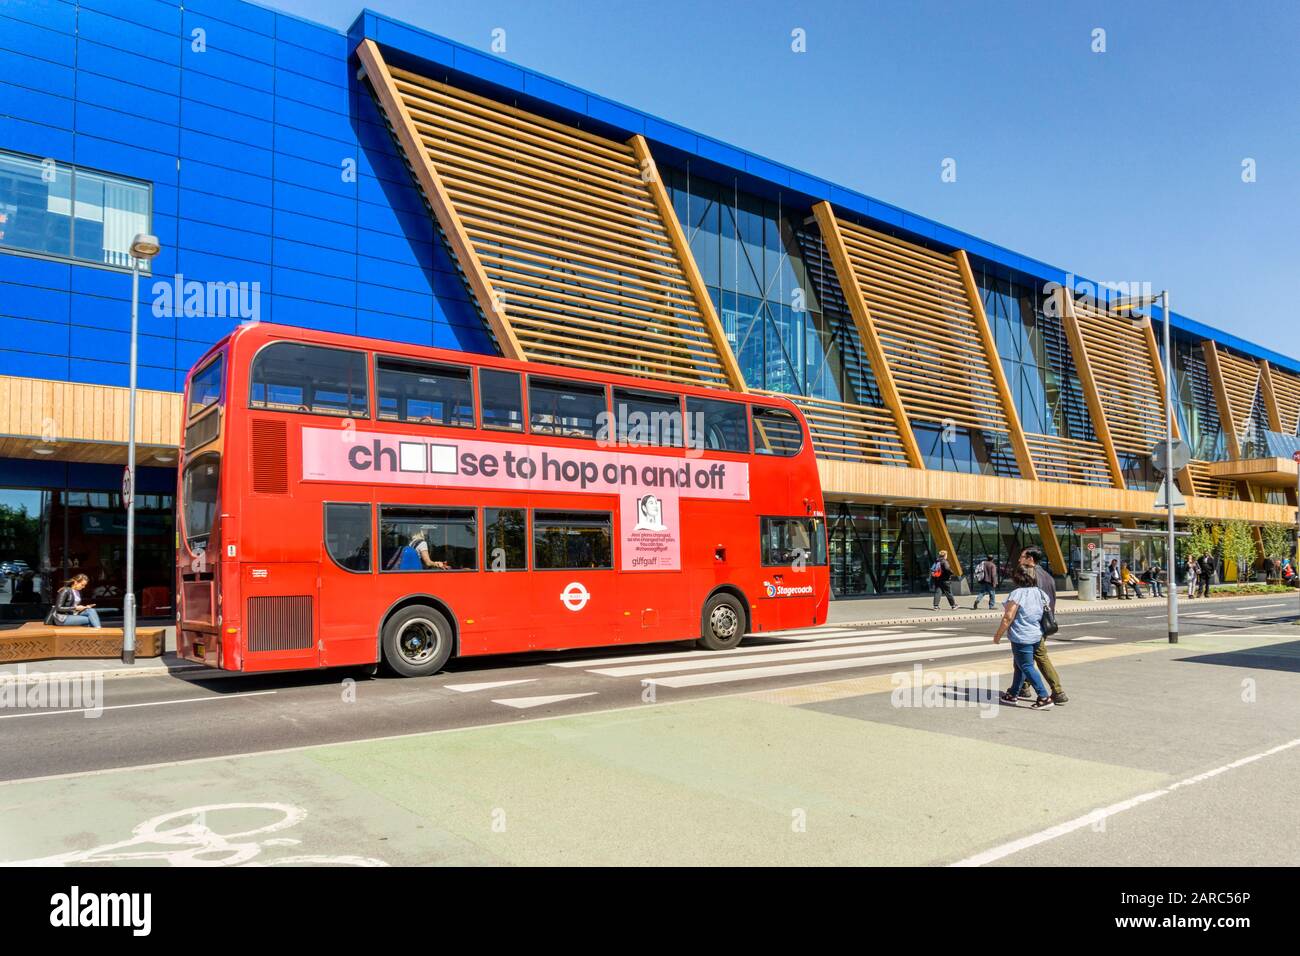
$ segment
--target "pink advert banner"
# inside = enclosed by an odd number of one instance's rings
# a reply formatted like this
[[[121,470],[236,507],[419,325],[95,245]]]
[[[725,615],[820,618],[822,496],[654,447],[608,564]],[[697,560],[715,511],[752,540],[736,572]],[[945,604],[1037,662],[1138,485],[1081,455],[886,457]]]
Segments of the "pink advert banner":
[[[621,566],[625,570],[677,570],[680,566],[679,498],[749,500],[748,464],[742,462],[655,456],[635,452],[529,445],[511,441],[433,440],[421,436],[306,427],[303,431],[303,480],[476,489],[549,491],[620,495]]]

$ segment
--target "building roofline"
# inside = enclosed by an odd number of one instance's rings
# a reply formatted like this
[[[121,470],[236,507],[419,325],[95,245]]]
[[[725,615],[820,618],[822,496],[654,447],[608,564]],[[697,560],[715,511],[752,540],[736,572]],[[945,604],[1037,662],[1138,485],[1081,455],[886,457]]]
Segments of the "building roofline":
[[[543,114],[624,138],[639,134],[672,156],[703,162],[724,173],[745,177],[760,194],[778,189],[801,195],[811,204],[827,199],[833,206],[925,242],[965,251],[975,257],[1046,283],[1054,282],[1069,287],[1084,284],[1098,289],[1098,297],[1109,300],[1112,293],[1092,280],[894,205],[850,189],[600,95],[396,19],[365,7],[348,30],[350,48],[367,38],[408,61],[430,64],[487,92],[531,100]],[[1173,311],[1173,328],[1197,337],[1210,339],[1300,375],[1300,361]]]

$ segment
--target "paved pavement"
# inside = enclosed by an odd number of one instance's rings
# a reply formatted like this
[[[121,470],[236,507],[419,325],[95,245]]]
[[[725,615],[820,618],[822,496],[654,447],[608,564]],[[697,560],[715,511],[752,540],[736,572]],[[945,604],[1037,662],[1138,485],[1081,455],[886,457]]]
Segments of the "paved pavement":
[[[57,862],[614,863],[1053,863],[1300,862],[1300,833],[1285,798],[1300,786],[1300,692],[1298,630],[1258,597],[1191,611],[1180,645],[1167,645],[1158,607],[1069,619],[1052,653],[1071,696],[1071,704],[1048,712],[1002,707],[958,685],[963,679],[994,689],[1007,679],[1010,654],[989,644],[990,622],[815,629],[711,655],[679,645],[464,661],[433,679],[361,681],[340,673],[214,680],[162,676],[101,682],[102,716],[88,720],[74,707],[4,707],[0,718],[0,860]]]

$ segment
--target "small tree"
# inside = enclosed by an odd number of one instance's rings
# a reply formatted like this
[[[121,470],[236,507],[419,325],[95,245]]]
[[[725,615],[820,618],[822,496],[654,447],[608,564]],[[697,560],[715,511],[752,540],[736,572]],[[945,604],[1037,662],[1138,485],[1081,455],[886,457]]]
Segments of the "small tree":
[[[1188,523],[1188,535],[1177,539],[1179,543],[1179,552],[1184,561],[1189,556],[1197,558],[1214,552],[1216,548],[1216,529],[1207,521],[1203,519],[1194,519]]]
[[[1291,526],[1282,524],[1267,524],[1262,527],[1263,548],[1265,557],[1271,563],[1272,559],[1281,559],[1293,556],[1294,552],[1294,533]]]
[[[1222,556],[1225,563],[1231,562],[1235,564],[1238,572],[1237,577],[1240,582],[1246,578],[1247,570],[1254,562],[1257,556],[1257,546],[1251,526],[1246,521],[1229,521],[1224,526],[1221,541]]]

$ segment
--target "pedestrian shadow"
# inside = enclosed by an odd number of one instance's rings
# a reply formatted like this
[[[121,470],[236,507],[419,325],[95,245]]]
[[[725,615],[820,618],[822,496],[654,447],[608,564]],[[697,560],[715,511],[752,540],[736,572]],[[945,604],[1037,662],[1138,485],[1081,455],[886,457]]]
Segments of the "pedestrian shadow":
[[[1300,640],[1285,643],[1245,648],[1238,650],[1192,656],[1178,659],[1178,663],[1188,663],[1249,668],[1253,670],[1272,670],[1291,673],[1300,673]]]

